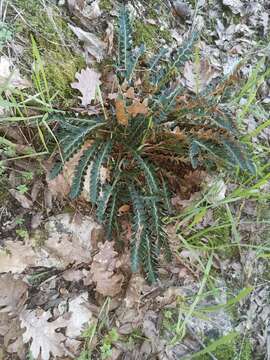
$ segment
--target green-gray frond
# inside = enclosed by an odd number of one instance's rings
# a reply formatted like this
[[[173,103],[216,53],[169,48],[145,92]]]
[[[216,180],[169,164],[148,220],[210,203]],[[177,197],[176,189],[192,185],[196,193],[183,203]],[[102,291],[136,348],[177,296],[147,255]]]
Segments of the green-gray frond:
[[[110,140],[100,147],[98,155],[95,158],[92,165],[90,176],[90,199],[92,203],[96,204],[99,193],[100,176],[100,172],[102,164],[104,164],[107,159],[111,149],[112,143]]]
[[[81,191],[82,191],[84,178],[86,174],[87,169],[91,160],[92,160],[95,155],[98,146],[98,142],[95,142],[92,146],[84,151],[82,156],[80,158],[79,162],[75,168],[71,189],[69,195],[70,198],[73,199],[80,195]]]
[[[140,255],[140,248],[141,244],[145,242],[147,234],[147,220],[144,207],[144,203],[142,198],[137,191],[133,185],[129,187],[130,196],[132,201],[134,217],[133,230],[133,236],[131,244],[131,267],[134,272],[138,271],[138,267],[141,262]]]
[[[151,194],[155,194],[158,193],[158,187],[156,178],[155,173],[150,164],[139,155],[135,152],[134,151],[134,156],[140,167],[143,171],[145,175],[146,180]]]
[[[105,123],[98,121],[99,122],[92,121],[94,122],[90,122],[88,126],[72,126],[67,133],[67,135],[65,131],[65,136],[60,135],[60,145],[62,154],[62,158],[63,162],[56,163],[52,170],[50,174],[51,179],[55,178],[63,170],[64,162],[68,161],[75,153],[79,151],[85,140],[86,136],[93,132],[98,128],[102,127]]]

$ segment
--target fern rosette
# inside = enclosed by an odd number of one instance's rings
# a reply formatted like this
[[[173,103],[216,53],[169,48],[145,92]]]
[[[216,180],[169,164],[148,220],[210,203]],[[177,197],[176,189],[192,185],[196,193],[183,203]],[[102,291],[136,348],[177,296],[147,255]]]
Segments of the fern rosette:
[[[171,54],[164,48],[151,59],[147,59],[143,45],[138,49],[133,49],[132,36],[132,24],[126,8],[122,8],[119,15],[118,48],[118,62],[116,68],[119,92],[117,99],[105,101],[106,116],[92,116],[88,119],[63,117],[59,124],[57,136],[62,152],[62,160],[54,166],[51,176],[55,177],[62,171],[64,163],[80,150],[87,140],[91,139],[91,145],[82,152],[74,173],[70,194],[71,199],[78,197],[82,191],[87,171],[90,166],[89,194],[91,203],[96,206],[97,218],[105,227],[108,238],[121,239],[121,219],[118,215],[118,209],[125,204],[129,204],[130,211],[127,215],[132,223],[132,237],[130,241],[132,271],[138,271],[141,266],[149,281],[157,280],[159,256],[163,255],[170,260],[171,253],[167,235],[162,222],[164,215],[170,211],[170,192],[174,191],[169,180],[171,175],[182,176],[196,168],[223,166],[227,168],[236,168],[254,173],[255,169],[245,145],[241,143],[232,112],[226,107],[226,101],[222,97],[222,89],[231,85],[230,77],[224,78],[195,96],[186,91],[176,80],[185,62],[192,56],[193,46],[199,36],[195,32],[184,41],[182,46]],[[110,180],[101,181],[101,167],[106,167],[110,173]]]

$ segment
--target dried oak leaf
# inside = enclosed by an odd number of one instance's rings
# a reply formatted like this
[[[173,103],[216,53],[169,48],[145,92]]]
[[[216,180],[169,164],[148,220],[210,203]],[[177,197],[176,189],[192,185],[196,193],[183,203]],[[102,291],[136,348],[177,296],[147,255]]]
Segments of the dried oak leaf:
[[[89,140],[85,142],[85,143],[78,152],[65,163],[63,170],[56,178],[52,179],[51,180],[49,175],[52,165],[50,162],[45,163],[45,169],[47,173],[47,182],[51,195],[60,199],[68,195],[70,191],[74,173],[76,167],[85,149],[89,148],[89,146],[93,143]],[[84,190],[86,190],[86,194],[83,190],[83,192],[81,196],[88,200],[89,198],[88,190],[89,186],[84,186]],[[84,182],[88,184],[87,180]]]
[[[82,332],[87,324],[92,318],[92,313],[87,307],[88,301],[89,303],[88,297],[88,293],[86,292],[81,294],[74,299],[69,302],[69,312],[63,316],[66,319],[68,319],[67,324],[66,335],[70,338],[75,338],[79,336]]]
[[[121,206],[120,206],[118,210],[118,215],[120,216],[125,214],[129,212],[130,208],[130,205],[126,204],[125,204]]]
[[[118,253],[114,251],[113,246],[113,242],[106,241],[104,244],[99,244],[99,252],[94,256],[93,261],[90,272],[92,279],[96,284],[96,291],[104,296],[115,296],[121,292],[124,279],[123,274],[119,272],[119,268],[121,265],[121,261],[118,260]]]
[[[127,107],[127,111],[132,117],[136,117],[138,114],[147,115],[148,111],[148,108],[144,101],[141,104],[141,102],[137,100],[134,100],[132,104],[133,105],[131,105]]]
[[[54,357],[58,356],[60,357],[65,355],[65,349],[63,343],[66,338],[62,333],[56,332],[57,329],[66,326],[66,320],[60,319],[50,322],[48,322],[51,316],[50,312],[46,312],[42,310],[38,310],[34,311],[25,310],[20,314],[21,326],[22,328],[26,328],[26,330],[23,334],[23,339],[24,343],[28,343],[32,340],[30,348],[32,354],[35,359],[40,356],[42,360],[49,360],[51,353]]]
[[[126,92],[124,95],[126,96],[124,97],[131,99],[135,99],[135,94],[134,87],[130,87]]]
[[[239,12],[241,15],[244,9],[244,6],[242,1],[238,0],[223,0],[223,4],[229,7],[233,14],[238,14]]]
[[[23,272],[28,266],[35,266],[36,253],[30,245],[23,245],[21,242],[7,241],[5,243],[5,250],[0,250],[0,274],[1,272],[5,273],[6,272],[19,273]]]
[[[128,125],[128,115],[126,111],[124,100],[117,98],[116,100],[115,98],[116,116],[117,120],[119,124],[126,126]]]
[[[18,70],[19,69],[14,68],[16,69],[11,70],[12,66],[12,62],[11,62],[10,58],[9,58],[5,56],[1,56],[0,59],[0,86],[5,86],[7,85],[15,88],[22,89],[27,88],[32,86],[31,82],[26,79],[23,79],[20,74]]]
[[[10,189],[9,191],[12,196],[19,202],[22,207],[26,209],[30,209],[33,205],[33,202],[29,199],[23,194],[18,191],[19,190],[14,189]]]
[[[75,76],[78,81],[71,84],[71,87],[80,91],[82,95],[80,98],[83,106],[91,105],[91,101],[95,99],[96,90],[97,88],[101,83],[100,79],[101,75],[101,74],[92,69],[91,70],[88,66],[86,69],[82,69],[80,74],[78,71]]]
[[[108,21],[108,26],[106,30],[106,36],[105,40],[107,44],[108,51],[108,55],[111,55],[113,50],[114,31],[114,27],[113,23],[109,22]]]
[[[100,9],[99,4],[100,0],[96,0],[90,4],[87,4],[90,2],[83,0],[68,0],[67,3],[70,12],[74,15],[79,18],[81,23],[85,26],[89,25],[89,20],[93,20],[99,18],[97,17],[101,16],[102,12]]]
[[[3,344],[5,348],[5,350],[9,353],[14,353],[22,360],[26,359],[25,354],[25,348],[23,342],[22,335],[24,331],[21,329],[20,324],[18,317],[13,318],[7,315],[7,313],[0,314],[0,333],[2,336],[3,334]],[[6,325],[6,329],[4,329],[6,331],[1,331],[3,330],[3,320]],[[6,315],[6,318],[3,318],[1,315]]]
[[[19,313],[27,299],[27,291],[28,287],[26,283],[21,280],[15,278],[10,274],[5,274],[0,277],[0,312],[4,312],[13,315]]]
[[[190,61],[186,61],[184,68],[184,72],[183,74],[186,81],[186,85],[191,91],[195,93],[199,93],[205,89],[214,78],[218,76],[219,72],[211,66],[208,60],[206,59],[202,59],[199,64],[196,64]]]
[[[78,39],[84,43],[84,47],[87,52],[93,57],[97,59],[98,62],[102,60],[104,56],[104,52],[106,48],[106,43],[100,40],[95,34],[88,32],[85,31],[79,28],[80,27],[73,26],[69,24],[69,26],[74,33],[78,38]]]

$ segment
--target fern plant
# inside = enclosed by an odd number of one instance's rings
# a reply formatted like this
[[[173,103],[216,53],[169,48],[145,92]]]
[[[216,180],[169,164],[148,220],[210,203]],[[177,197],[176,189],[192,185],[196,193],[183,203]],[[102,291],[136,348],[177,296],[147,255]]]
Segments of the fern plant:
[[[195,32],[183,43],[182,47],[172,54],[163,49],[151,59],[147,59],[143,45],[138,49],[132,49],[132,27],[128,11],[123,7],[119,14],[118,59],[116,70],[118,81],[118,96],[116,100],[107,100],[105,105],[107,116],[92,116],[88,118],[77,118],[57,115],[58,129],[56,135],[61,146],[62,160],[56,163],[51,173],[52,179],[61,172],[65,163],[83,147],[83,151],[74,173],[70,194],[71,199],[78,197],[82,190],[86,173],[90,166],[89,194],[91,203],[95,205],[98,221],[105,225],[108,238],[117,238],[121,230],[118,213],[119,208],[126,203],[130,208],[129,214],[132,224],[132,237],[130,245],[132,270],[137,271],[141,266],[150,282],[156,281],[160,253],[170,260],[171,254],[167,236],[162,223],[162,218],[170,206],[169,196],[170,190],[167,179],[171,174],[188,171],[193,168],[214,167],[212,166],[237,167],[243,171],[256,172],[247,149],[240,141],[240,136],[234,123],[234,116],[225,105],[228,91],[233,83],[233,75],[209,86],[203,93],[193,96],[175,81],[183,65],[192,55],[193,44],[199,36]],[[103,166],[110,170],[110,180],[101,181],[100,173]]]

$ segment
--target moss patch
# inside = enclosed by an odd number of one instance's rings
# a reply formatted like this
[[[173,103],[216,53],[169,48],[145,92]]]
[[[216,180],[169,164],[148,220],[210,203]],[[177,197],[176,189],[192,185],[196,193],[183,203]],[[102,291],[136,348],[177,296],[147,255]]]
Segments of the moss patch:
[[[253,359],[252,352],[252,345],[249,339],[245,338],[244,340],[239,337],[233,339],[230,343],[221,345],[216,348],[216,350],[211,352],[218,360],[231,360],[235,358],[237,355],[237,359],[242,360],[251,360]],[[210,360],[213,358],[209,356],[211,355],[202,355],[197,359],[204,360]],[[206,343],[205,346],[209,345],[211,343]]]
[[[158,25],[150,24],[146,24],[140,20],[139,19],[135,19],[133,24],[134,28],[134,34],[135,32],[134,41],[135,45],[138,46],[142,44],[143,43],[145,44],[148,50],[153,50],[157,48],[158,46],[158,42],[157,40],[161,38],[165,40],[166,43],[170,43],[172,41],[172,37],[169,30],[165,29],[161,30],[159,26]]]
[[[110,0],[101,0],[99,4],[100,9],[106,11],[111,11],[113,8],[113,6]]]
[[[55,98],[55,105],[64,108],[72,106],[76,100],[76,92],[71,88],[70,83],[74,81],[76,72],[81,70],[85,66],[85,62],[83,58],[76,50],[74,44],[78,44],[78,40],[68,26],[67,15],[63,9],[61,10],[55,6],[47,4],[46,7],[36,0],[14,0],[14,4],[24,18],[17,17],[14,26],[17,34],[26,38],[29,46],[25,48],[22,60],[31,74],[32,72],[33,57],[30,36],[34,37],[39,51],[49,89],[50,96],[57,94]]]
[[[44,55],[44,60],[45,64],[44,67],[46,78],[48,82],[50,94],[52,96],[57,92],[59,100],[63,107],[69,107],[75,104],[74,103],[73,96],[75,93],[70,84],[74,81],[76,72],[84,67],[85,63],[84,59],[79,56],[73,56],[70,52],[60,49],[62,51],[51,51]]]

